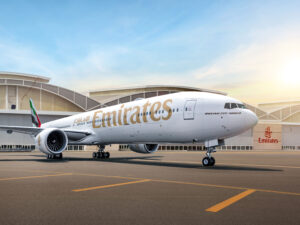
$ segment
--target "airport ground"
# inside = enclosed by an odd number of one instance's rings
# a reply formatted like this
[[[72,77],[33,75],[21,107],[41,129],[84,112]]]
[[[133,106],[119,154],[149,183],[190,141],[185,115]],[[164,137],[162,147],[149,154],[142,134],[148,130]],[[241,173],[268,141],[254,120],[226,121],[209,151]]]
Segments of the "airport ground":
[[[216,163],[215,167],[209,168],[202,167],[201,162],[204,152],[159,152],[149,155],[143,155],[130,152],[123,152],[113,151],[109,160],[93,160],[90,152],[64,152],[64,161],[46,160],[44,155],[38,152],[24,153],[0,153],[0,224],[8,225],[13,224],[49,224],[53,225],[66,224],[76,225],[81,224],[154,224],[158,225],[163,224],[215,224],[238,225],[269,224],[296,225],[300,224],[300,151],[241,151],[219,152],[215,153]]]

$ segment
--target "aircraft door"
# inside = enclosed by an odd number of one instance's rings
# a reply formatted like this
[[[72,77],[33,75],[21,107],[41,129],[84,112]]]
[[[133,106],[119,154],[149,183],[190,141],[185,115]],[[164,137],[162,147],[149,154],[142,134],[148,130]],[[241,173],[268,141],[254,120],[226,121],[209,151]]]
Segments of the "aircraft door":
[[[184,120],[194,120],[194,115],[196,103],[196,100],[187,100],[184,107]]]

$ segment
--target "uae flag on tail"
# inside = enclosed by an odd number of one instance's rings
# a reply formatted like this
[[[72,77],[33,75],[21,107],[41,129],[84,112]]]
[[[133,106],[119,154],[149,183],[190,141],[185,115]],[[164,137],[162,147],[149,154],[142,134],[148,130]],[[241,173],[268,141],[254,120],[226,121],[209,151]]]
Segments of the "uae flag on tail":
[[[40,127],[41,125],[41,123],[35,108],[32,99],[29,100],[31,111],[31,116],[33,125],[37,126],[35,127]]]

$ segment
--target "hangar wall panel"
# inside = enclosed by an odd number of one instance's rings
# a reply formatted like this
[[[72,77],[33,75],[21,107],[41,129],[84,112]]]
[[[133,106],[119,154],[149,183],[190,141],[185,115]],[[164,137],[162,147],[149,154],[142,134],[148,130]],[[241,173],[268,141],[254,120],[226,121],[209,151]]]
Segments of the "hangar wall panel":
[[[253,142],[253,138],[252,133],[253,133],[252,129],[249,129],[249,130],[237,136],[231,138],[225,139],[225,145],[230,146],[252,146]]]
[[[9,86],[7,87],[8,89],[7,93],[8,97],[7,99],[8,103],[8,107],[9,109],[13,106],[11,105],[16,105],[17,103],[17,87],[15,86]]]
[[[281,150],[282,148],[282,125],[280,124],[258,124],[254,127],[253,132],[253,149],[260,150]]]
[[[0,86],[0,109],[6,109],[6,87],[4,86]]]
[[[22,87],[18,87],[18,109],[21,110],[28,110],[30,109],[29,102],[30,97],[34,102],[34,104],[37,110],[40,110],[40,91],[39,89]]]
[[[78,112],[82,112],[83,110],[67,100],[60,97],[54,94],[44,91],[42,91],[41,94],[41,110],[46,111],[59,111]]]
[[[42,106],[42,110],[49,111],[53,111],[53,110],[54,106],[53,108],[54,103],[53,102],[53,94],[52,94],[48,92],[42,91],[41,96]]]
[[[82,109],[78,107],[66,100],[60,97],[53,95],[53,102],[55,102],[55,104],[53,104],[53,110],[56,111],[63,111],[76,112],[80,112],[84,111]]]
[[[300,146],[300,124],[299,126],[295,125],[283,125],[282,128],[282,145],[285,146]]]

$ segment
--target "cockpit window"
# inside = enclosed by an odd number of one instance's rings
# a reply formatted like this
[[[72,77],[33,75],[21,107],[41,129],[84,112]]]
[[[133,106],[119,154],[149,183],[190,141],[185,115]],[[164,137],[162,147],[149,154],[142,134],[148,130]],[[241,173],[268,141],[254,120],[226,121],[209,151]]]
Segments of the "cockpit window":
[[[231,107],[230,108],[230,103],[225,103],[224,109],[225,108],[226,109],[230,109]]]
[[[242,104],[238,104],[238,107],[241,108],[245,109],[246,108],[245,105]]]
[[[224,109],[225,108],[226,109],[230,109],[239,108],[246,109],[245,105],[244,104],[234,103],[225,103]]]
[[[234,108],[238,108],[238,105],[235,103],[231,103],[231,108],[233,109]]]

